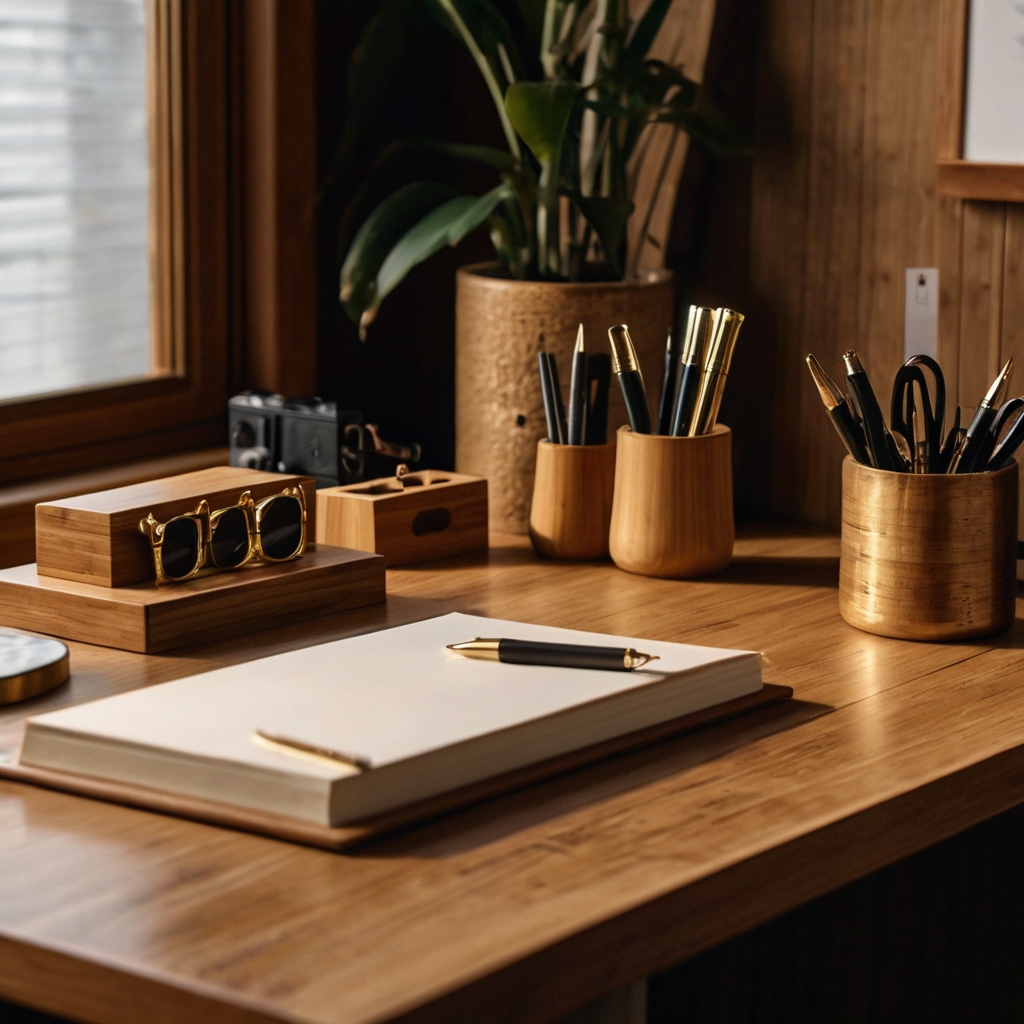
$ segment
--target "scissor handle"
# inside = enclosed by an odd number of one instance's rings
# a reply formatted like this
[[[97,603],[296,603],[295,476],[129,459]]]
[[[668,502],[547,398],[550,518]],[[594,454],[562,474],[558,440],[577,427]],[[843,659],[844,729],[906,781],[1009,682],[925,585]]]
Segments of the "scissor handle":
[[[946,398],[946,387],[943,373],[937,361],[928,355],[921,354],[910,357],[905,363],[904,367],[918,367],[923,366],[930,370],[934,379],[935,391],[934,417],[938,424],[940,436],[944,429]]]

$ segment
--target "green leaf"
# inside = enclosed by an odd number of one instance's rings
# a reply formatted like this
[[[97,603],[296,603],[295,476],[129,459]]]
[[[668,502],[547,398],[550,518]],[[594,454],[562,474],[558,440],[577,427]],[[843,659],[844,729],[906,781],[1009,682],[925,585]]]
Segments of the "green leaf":
[[[598,236],[607,262],[616,276],[621,276],[623,272],[622,258],[626,240],[626,233],[629,219],[635,208],[634,203],[628,199],[615,197],[587,197],[573,191],[566,191],[588,222],[592,225]]]
[[[360,320],[361,337],[372,322],[383,299],[401,282],[411,269],[448,245],[454,246],[489,217],[497,205],[511,194],[511,188],[506,182],[480,197],[456,196],[434,209],[406,231],[390,251],[380,267],[372,302],[362,313]]]
[[[417,182],[405,186],[394,193],[373,211],[357,232],[347,253],[340,275],[340,299],[350,318],[357,324],[366,309],[373,304],[377,287],[377,278],[382,265],[396,243],[424,216],[455,195],[455,190],[448,186],[430,182]]]
[[[542,166],[558,158],[565,133],[579,90],[578,84],[571,81],[540,82],[519,82],[510,86],[505,95],[505,107],[512,125]]]
[[[627,43],[626,49],[627,55],[636,59],[641,59],[645,57],[656,38],[673,0],[651,0],[646,10],[637,23]]]

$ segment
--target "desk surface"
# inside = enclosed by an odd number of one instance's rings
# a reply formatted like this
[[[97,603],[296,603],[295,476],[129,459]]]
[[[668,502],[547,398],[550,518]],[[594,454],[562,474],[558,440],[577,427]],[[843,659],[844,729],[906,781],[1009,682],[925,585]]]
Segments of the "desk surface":
[[[23,715],[305,645],[455,610],[599,631],[764,651],[765,680],[794,687],[795,700],[583,770],[345,854],[334,854],[11,783],[0,783],[0,997],[92,1021],[452,1021],[540,1022],[704,949],[1024,800],[1024,625],[1000,638],[954,645],[920,644],[876,638],[845,625],[837,609],[838,541],[832,536],[780,527],[745,531],[730,569],[704,581],[674,582],[633,577],[607,564],[542,564],[520,538],[497,538],[488,553],[388,573],[388,604],[229,642],[148,657],[72,643],[73,678],[69,686],[28,706],[0,711],[0,749],[10,746]]]

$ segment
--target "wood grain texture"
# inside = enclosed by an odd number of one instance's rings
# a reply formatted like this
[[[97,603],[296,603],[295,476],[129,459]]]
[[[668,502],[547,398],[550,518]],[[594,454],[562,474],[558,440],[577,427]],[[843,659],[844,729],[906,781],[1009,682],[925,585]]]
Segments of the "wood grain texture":
[[[607,328],[618,323],[627,323],[642,366],[646,369],[648,398],[656,402],[667,334],[674,320],[674,292],[671,274],[664,271],[647,281],[566,284],[501,280],[474,272],[488,265],[461,268],[457,275],[456,380],[456,468],[463,473],[488,477],[490,527],[526,535],[532,496],[536,443],[547,435],[536,355],[541,349],[555,354],[566,399],[572,353],[579,323],[583,323],[587,351],[608,351]],[[609,398],[608,440],[627,418],[620,387],[613,380]]]
[[[732,493],[731,430],[719,423],[711,433],[688,438],[635,434],[627,427],[620,428],[609,542],[610,556],[621,569],[649,576],[683,579],[720,571],[730,562],[735,534]]]
[[[847,623],[884,636],[922,640],[949,640],[991,635],[1008,630],[1015,617],[1018,473],[1016,461],[999,472],[955,475],[892,473],[863,466],[848,456],[843,465],[843,518],[839,594],[840,610]]]
[[[228,448],[211,448],[133,463],[121,464],[87,472],[46,479],[5,488],[0,493],[0,568],[35,561],[35,508],[38,503],[200,469],[228,463]]]
[[[113,588],[38,574],[34,563],[0,570],[0,621],[5,625],[142,653],[155,653],[190,644],[236,636],[284,622],[331,614],[385,600],[384,563],[378,555],[325,545],[308,549],[300,559],[278,564],[252,564],[236,571],[203,574],[181,583],[158,585],[152,581]]]
[[[934,265],[940,269],[939,353],[946,375],[951,416],[958,401],[973,409],[990,381],[1010,323],[1001,313],[1009,255],[1005,204],[977,202],[940,194],[936,151],[947,160],[959,159],[959,113],[939,84],[963,62],[962,43],[951,42],[942,25],[966,19],[964,0],[948,0],[937,13],[934,0],[911,0],[898,4],[874,0],[768,0],[763,13],[755,119],[758,129],[752,176],[749,292],[758,298],[760,329],[774,357],[771,491],[763,505],[775,513],[838,527],[841,517],[841,466],[846,451],[829,426],[802,359],[814,351],[827,371],[839,377],[843,351],[857,349],[885,408],[894,372],[903,359],[904,268]],[[743,374],[745,364],[739,351],[732,373]]]
[[[356,855],[337,855],[8,782],[0,783],[0,996],[90,1021],[260,1019],[318,1023],[465,1021],[519,1024],[552,1020],[591,999],[672,964],[1024,801],[1024,625],[993,641],[927,645],[873,636],[844,624],[837,605],[838,537],[779,526],[742,530],[730,567],[713,578],[684,582],[638,577],[607,564],[540,561],[523,538],[496,538],[489,553],[460,556],[440,566],[388,571],[388,603],[155,658],[71,643],[72,677],[67,686],[25,707],[0,710],[0,746],[16,744],[23,716],[244,660],[456,610],[569,627],[762,650],[767,681],[795,688],[793,701],[567,775],[364,848]]]
[[[154,579],[155,573],[152,550],[148,540],[139,532],[139,522],[151,512],[160,522],[192,511],[204,497],[213,511],[236,504],[244,491],[249,490],[255,502],[292,486],[301,486],[305,495],[308,539],[316,537],[316,494],[314,481],[308,477],[284,475],[227,466],[218,466],[36,505],[36,544],[38,571],[43,575],[108,587],[121,587]]]
[[[486,479],[437,470],[424,470],[404,476],[404,485],[393,477],[316,491],[317,519],[316,542],[378,553],[384,556],[388,567],[422,562],[487,548],[488,539],[488,484]]]
[[[607,557],[615,474],[616,445],[564,445],[542,440],[537,443],[536,468],[528,531],[534,548],[543,557],[587,560]]]
[[[937,189],[941,194],[969,199],[1020,203],[1024,201],[1024,165],[1012,164],[996,164],[959,160],[939,161],[937,173]]]

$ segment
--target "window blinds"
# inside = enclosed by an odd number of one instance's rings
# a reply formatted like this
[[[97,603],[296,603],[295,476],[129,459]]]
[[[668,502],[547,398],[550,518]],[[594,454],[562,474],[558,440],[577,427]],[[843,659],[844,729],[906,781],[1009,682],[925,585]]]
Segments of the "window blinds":
[[[141,377],[149,367],[148,164],[145,74],[144,0],[0,0],[0,400]]]

